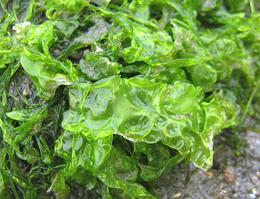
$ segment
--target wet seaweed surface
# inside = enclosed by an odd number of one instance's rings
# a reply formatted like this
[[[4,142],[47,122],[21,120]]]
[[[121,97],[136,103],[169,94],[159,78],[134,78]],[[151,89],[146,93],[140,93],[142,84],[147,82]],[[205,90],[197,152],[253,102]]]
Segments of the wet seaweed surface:
[[[140,199],[260,199],[260,136],[259,132],[260,106],[260,5],[258,1],[250,0],[197,0],[50,0],[0,0],[0,199]]]
[[[251,199],[260,199],[260,134],[249,131],[247,132],[241,133],[240,138],[243,143],[240,149],[239,148],[241,154],[237,154],[237,148],[233,145],[229,145],[230,142],[225,135],[230,133],[229,131],[218,137],[214,159],[214,164],[211,170],[205,171],[199,170],[191,164],[182,164],[175,169],[166,173],[157,181],[152,182],[149,186],[152,191],[158,198],[165,199]],[[26,108],[26,99],[31,103],[39,103],[40,98],[37,98],[36,91],[30,79],[25,74],[20,71],[19,70],[13,78],[9,86],[9,100],[10,109],[12,106]],[[100,194],[97,190],[91,191],[85,190],[80,184],[74,183],[70,183],[71,193],[68,199],[94,199],[101,198]],[[46,129],[55,129],[54,124],[47,121],[44,125]],[[54,138],[51,138],[49,143],[54,149]],[[56,197],[50,193],[45,197],[52,199]],[[57,112],[52,115],[57,118]]]

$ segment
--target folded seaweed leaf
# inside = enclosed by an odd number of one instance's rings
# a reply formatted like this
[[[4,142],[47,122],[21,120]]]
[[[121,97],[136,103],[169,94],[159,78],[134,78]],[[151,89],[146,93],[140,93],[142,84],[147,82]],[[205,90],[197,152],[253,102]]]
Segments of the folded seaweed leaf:
[[[168,33],[162,30],[152,30],[146,27],[128,19],[123,14],[119,13],[113,17],[115,24],[112,29],[108,37],[108,48],[113,55],[122,56],[127,63],[133,63],[137,61],[143,61],[148,63],[152,65],[157,63],[161,59],[168,57],[170,57],[175,47],[172,44],[172,39]]]
[[[15,59],[17,59],[17,49],[13,46],[15,45],[13,40],[12,37],[8,36],[1,36],[1,33],[0,35],[0,58],[1,60],[0,65],[0,69],[4,68],[9,64],[14,63]]]
[[[230,104],[226,103],[221,105],[217,104],[218,98],[214,99],[209,103],[200,103],[199,98],[200,90],[192,85],[186,83],[176,82],[172,86],[151,82],[147,80],[139,78],[123,79],[117,76],[108,79],[104,79],[94,84],[89,84],[83,83],[70,86],[70,110],[65,113],[62,126],[66,131],[78,133],[89,139],[98,139],[109,136],[116,133],[133,142],[155,143],[160,142],[168,146],[177,150],[181,154],[191,154],[191,160],[199,167],[203,169],[208,169],[212,164],[212,140],[214,135],[220,132],[224,125],[230,126],[234,124],[235,112]],[[229,113],[221,111],[229,107]],[[212,126],[207,124],[213,122]]]
[[[116,75],[120,73],[121,66],[119,63],[115,62],[111,62],[108,58],[103,56],[102,53],[94,52],[96,53],[89,53],[85,55],[84,59],[80,60],[80,68],[82,72],[82,73],[86,75],[87,79],[94,81],[95,81],[111,76]]]
[[[88,0],[56,0],[49,0],[45,1],[45,3],[49,10],[50,9],[59,10],[63,10],[67,11],[76,12],[84,8],[84,6],[88,5]]]
[[[123,190],[126,197],[143,198],[154,198],[143,187],[135,182],[138,175],[138,171],[135,160],[132,159],[124,154],[121,150],[114,147],[112,145],[113,136],[107,136],[109,137],[93,140],[89,140],[78,134],[76,134],[65,131],[61,136],[56,146],[56,152],[67,160],[69,167],[64,170],[59,175],[60,178],[66,179],[70,177],[76,179],[78,174],[78,169],[82,170],[81,171],[81,175],[86,175],[83,170],[89,172],[94,176],[100,180],[107,186],[111,188],[119,189]],[[90,179],[94,179],[93,183],[96,184],[96,180],[88,175],[88,184]],[[59,186],[60,182],[56,182],[51,186]],[[62,189],[66,189],[65,184],[59,188]]]
[[[44,99],[49,99],[53,97],[57,88],[61,85],[69,85],[73,82],[78,80],[77,71],[69,61],[65,63],[60,62],[50,57],[43,54],[37,53],[32,52],[26,48],[24,48],[20,58],[21,64],[25,71],[30,76],[36,87],[40,96]]]

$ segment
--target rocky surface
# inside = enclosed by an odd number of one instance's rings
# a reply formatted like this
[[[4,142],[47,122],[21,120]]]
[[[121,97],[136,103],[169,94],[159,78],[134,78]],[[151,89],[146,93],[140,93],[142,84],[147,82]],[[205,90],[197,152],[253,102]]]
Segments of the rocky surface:
[[[260,198],[260,134],[248,132],[243,136],[247,144],[244,154],[239,157],[236,155],[235,151],[231,146],[225,145],[215,152],[215,158],[213,168],[206,172],[197,169],[191,165],[186,168],[182,167],[177,169],[171,173],[165,175],[157,182],[155,191],[158,195],[159,198],[166,199],[256,199]]]

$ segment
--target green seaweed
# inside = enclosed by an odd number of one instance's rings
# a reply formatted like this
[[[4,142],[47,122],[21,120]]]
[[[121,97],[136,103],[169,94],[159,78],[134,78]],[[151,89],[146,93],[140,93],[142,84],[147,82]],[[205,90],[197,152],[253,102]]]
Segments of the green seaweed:
[[[238,131],[247,125],[243,122],[249,117],[259,121],[260,27],[260,17],[258,5],[255,1],[235,0],[130,0],[45,0],[1,0],[0,6],[0,198],[32,199],[37,198],[53,198],[64,199],[73,196],[79,198],[156,198],[149,188],[152,182],[184,161],[189,161],[202,170],[207,170],[213,165],[214,145],[214,138],[226,129]]]

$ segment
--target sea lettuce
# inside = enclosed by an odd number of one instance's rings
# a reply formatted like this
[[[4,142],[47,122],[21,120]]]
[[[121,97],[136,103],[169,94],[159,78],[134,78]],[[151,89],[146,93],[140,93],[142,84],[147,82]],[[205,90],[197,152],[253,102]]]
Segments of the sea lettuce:
[[[219,103],[220,97],[213,98],[210,103],[201,103],[199,97],[201,90],[187,83],[175,82],[174,85],[170,85],[155,83],[139,78],[123,79],[117,76],[109,78],[101,80],[93,84],[89,84],[83,83],[70,86],[70,110],[65,112],[62,127],[67,131],[81,134],[88,139],[100,139],[115,134],[119,135],[132,142],[141,142],[153,144],[159,142],[177,150],[181,154],[185,155],[191,153],[192,161],[199,167],[203,169],[208,169],[212,164],[212,140],[214,135],[220,132],[222,127],[234,125],[236,115],[235,110],[232,109],[232,105],[226,102],[221,105]],[[224,109],[228,109],[227,114]],[[193,144],[196,139],[196,145]]]
[[[252,121],[259,119],[260,29],[259,5],[256,1],[232,0],[219,1],[215,0],[81,0],[48,0],[44,1],[24,0],[0,0],[0,191],[0,198],[18,198],[33,199],[38,197],[63,199],[68,198],[156,198],[156,193],[150,191],[154,181],[180,164],[190,162],[200,169],[208,170],[213,164],[215,138],[225,130],[232,136],[234,131],[238,132],[246,127],[245,122],[249,116]]]

